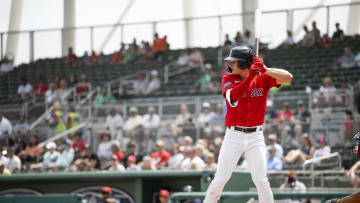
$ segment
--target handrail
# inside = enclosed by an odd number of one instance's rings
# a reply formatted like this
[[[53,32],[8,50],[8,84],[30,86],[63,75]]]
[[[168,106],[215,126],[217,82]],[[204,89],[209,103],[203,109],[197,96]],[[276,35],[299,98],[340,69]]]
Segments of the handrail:
[[[48,142],[53,141],[54,141],[67,135],[73,132],[74,131],[76,131],[86,126],[87,122],[84,122],[75,127],[69,129],[65,131],[64,132],[54,136],[38,144],[38,147],[42,147],[46,145]]]
[[[328,159],[335,157],[339,157],[339,166],[341,169],[341,157],[339,153],[337,152],[335,152],[333,153],[319,157],[313,158],[305,161],[303,165],[303,170],[306,170],[306,166],[310,164],[314,164],[312,163],[316,162],[323,160]]]

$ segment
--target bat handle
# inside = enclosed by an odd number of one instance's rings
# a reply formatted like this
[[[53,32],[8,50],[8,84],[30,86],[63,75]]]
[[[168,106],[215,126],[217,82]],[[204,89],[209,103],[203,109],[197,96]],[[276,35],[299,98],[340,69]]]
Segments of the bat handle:
[[[256,57],[260,56],[259,55],[259,38],[255,38],[256,48]],[[253,73],[256,75],[260,74],[256,71],[256,72]]]

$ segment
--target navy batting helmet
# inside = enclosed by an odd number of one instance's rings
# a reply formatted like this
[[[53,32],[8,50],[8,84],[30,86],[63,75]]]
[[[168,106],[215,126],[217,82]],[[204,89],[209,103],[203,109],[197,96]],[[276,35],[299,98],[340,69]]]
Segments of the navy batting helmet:
[[[255,52],[250,48],[246,46],[237,46],[232,48],[228,57],[223,60],[228,61],[238,61],[238,67],[242,69],[244,69],[249,67],[252,65],[253,59],[251,59],[255,56]],[[232,72],[231,68],[229,66],[227,67],[229,72]]]

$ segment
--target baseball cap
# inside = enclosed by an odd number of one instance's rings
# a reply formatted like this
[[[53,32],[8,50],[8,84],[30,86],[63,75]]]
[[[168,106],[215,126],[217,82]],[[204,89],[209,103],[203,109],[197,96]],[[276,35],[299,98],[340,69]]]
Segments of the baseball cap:
[[[156,70],[152,70],[151,73],[151,75],[158,75],[158,71]]]
[[[129,161],[127,162],[136,162],[136,157],[132,155],[130,156],[129,156],[127,160]]]
[[[111,188],[107,186],[106,186],[102,188],[101,192],[103,193],[107,193],[111,194],[112,192]]]
[[[56,146],[55,142],[50,142],[46,145],[46,149],[49,149],[47,150],[52,149],[56,149],[57,146]]]
[[[162,146],[160,147],[164,146],[164,142],[162,140],[158,140],[156,143],[156,146]]]
[[[204,107],[202,108],[210,108],[210,106],[211,108],[210,103],[206,102],[204,102],[202,106]]]
[[[160,196],[166,197],[170,197],[170,195],[169,191],[168,191],[164,189],[160,191]]]
[[[137,114],[138,110],[137,108],[133,106],[134,107],[131,107],[129,111],[132,112],[136,112]]]
[[[270,134],[268,137],[268,139],[275,140],[277,139],[277,136],[274,134]]]
[[[325,145],[326,142],[324,138],[321,137],[317,139],[317,142],[320,143],[324,143]]]
[[[298,107],[300,105],[304,105],[304,101],[302,100],[298,100],[297,103]]]

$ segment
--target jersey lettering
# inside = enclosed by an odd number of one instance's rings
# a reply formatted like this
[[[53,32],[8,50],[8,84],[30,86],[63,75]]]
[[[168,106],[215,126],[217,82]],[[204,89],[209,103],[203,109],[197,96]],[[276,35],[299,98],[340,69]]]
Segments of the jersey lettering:
[[[255,89],[251,89],[251,97],[262,96],[263,96],[263,88],[258,88],[260,89],[256,88],[253,88]]]

